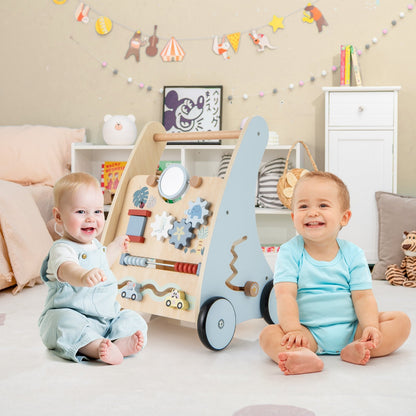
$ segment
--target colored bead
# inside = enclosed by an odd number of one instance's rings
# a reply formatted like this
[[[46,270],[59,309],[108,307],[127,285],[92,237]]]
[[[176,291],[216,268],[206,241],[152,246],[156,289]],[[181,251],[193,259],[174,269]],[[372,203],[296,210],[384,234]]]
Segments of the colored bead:
[[[114,75],[117,75],[118,74],[118,70],[116,69],[114,69],[113,72]]]
[[[127,81],[128,83],[132,83],[133,80],[132,77],[128,77]]]
[[[314,82],[315,81],[315,77],[313,76],[311,76],[310,79],[311,82]]]
[[[248,99],[248,95],[246,94],[247,93],[243,94],[243,99],[246,100]]]
[[[337,71],[337,66],[333,65],[332,67],[332,71],[335,72]]]
[[[260,97],[264,97],[264,92],[262,91],[260,91],[259,94]]]
[[[273,94],[277,94],[278,93],[278,89],[276,88],[275,87],[272,91]]]
[[[327,74],[327,71],[326,70],[322,70],[321,74],[324,78]]]
[[[388,33],[387,29],[383,29],[382,33],[385,35]]]
[[[105,67],[107,66],[107,62],[103,61],[105,62],[102,62],[101,66],[102,64],[102,67],[106,68]]]
[[[372,41],[375,45],[378,41],[378,40],[375,36],[372,40]]]
[[[232,101],[233,97],[230,95],[226,98],[228,98],[228,101]]]
[[[139,83],[139,88],[143,88],[144,86],[144,84],[143,83]]]
[[[390,23],[394,26],[397,24],[396,20],[394,20]]]
[[[289,83],[289,88],[291,91],[294,87],[294,84],[292,83],[290,85]]]
[[[300,80],[302,81],[299,81],[299,86],[303,86],[304,85],[304,81]]]

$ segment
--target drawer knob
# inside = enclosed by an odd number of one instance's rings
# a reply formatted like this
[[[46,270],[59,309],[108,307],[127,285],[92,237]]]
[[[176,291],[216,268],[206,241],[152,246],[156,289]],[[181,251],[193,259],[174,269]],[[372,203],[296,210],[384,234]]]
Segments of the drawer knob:
[[[358,109],[359,112],[363,112],[364,111],[364,107],[363,106],[359,106]]]

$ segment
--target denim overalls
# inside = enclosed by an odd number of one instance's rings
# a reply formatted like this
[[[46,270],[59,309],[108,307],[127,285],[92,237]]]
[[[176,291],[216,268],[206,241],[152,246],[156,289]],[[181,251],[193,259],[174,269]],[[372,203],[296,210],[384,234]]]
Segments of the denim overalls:
[[[93,287],[74,287],[68,283],[55,280],[49,280],[46,275],[49,255],[44,260],[41,270],[41,278],[49,288],[44,310],[39,319],[40,334],[45,346],[63,358],[73,360],[78,362],[87,358],[77,352],[80,348],[97,339],[106,338],[112,340],[132,335],[138,330],[142,331],[145,345],[147,341],[147,325],[143,318],[135,312],[130,310],[120,311],[120,304],[116,301],[117,289],[117,281],[108,264],[105,247],[96,240],[93,241],[97,249],[85,251],[85,245],[76,243],[65,239],[60,239],[53,244],[69,244],[77,252],[79,265],[87,270],[97,267],[103,270],[108,280]]]

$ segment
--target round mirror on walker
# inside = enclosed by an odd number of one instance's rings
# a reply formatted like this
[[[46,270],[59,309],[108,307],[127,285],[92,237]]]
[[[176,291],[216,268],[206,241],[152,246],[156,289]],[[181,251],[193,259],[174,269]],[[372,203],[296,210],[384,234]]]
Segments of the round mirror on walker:
[[[185,168],[179,164],[173,164],[165,168],[160,177],[158,183],[158,188],[160,195],[164,198],[168,200],[175,200],[179,198],[186,192],[189,182],[189,175]]]

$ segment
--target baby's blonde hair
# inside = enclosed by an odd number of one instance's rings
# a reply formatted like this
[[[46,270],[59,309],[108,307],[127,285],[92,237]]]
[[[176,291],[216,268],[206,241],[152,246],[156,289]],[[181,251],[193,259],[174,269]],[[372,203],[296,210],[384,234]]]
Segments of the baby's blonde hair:
[[[341,204],[341,208],[345,211],[350,209],[350,195],[347,187],[343,181],[339,177],[334,174],[329,172],[317,171],[309,171],[300,178],[297,182],[295,186],[291,203],[293,208],[293,202],[295,197],[297,185],[309,179],[315,178],[319,178],[325,180],[334,182],[337,186],[339,191],[339,200]]]
[[[93,176],[87,173],[83,172],[75,172],[67,175],[58,180],[54,186],[54,203],[56,207],[59,207],[63,195],[69,192],[71,193],[78,189],[81,186],[93,186],[100,190],[101,190],[100,184],[97,179]]]

